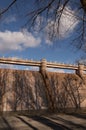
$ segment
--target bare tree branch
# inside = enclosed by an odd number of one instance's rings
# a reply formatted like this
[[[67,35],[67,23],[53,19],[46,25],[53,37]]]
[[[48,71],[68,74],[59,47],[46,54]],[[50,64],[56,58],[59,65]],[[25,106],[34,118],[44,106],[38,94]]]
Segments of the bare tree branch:
[[[14,0],[7,6],[9,7],[7,7],[0,12],[0,15],[2,15],[8,11],[18,0]]]
[[[77,30],[74,30],[77,34],[73,41],[77,41],[77,47],[81,49],[86,42],[86,32],[85,28],[86,24],[86,0],[81,0],[77,1],[71,0],[39,0],[35,0],[35,7],[30,10],[27,6],[27,12],[24,12],[24,17],[25,15],[27,19],[26,22],[25,26],[31,29],[31,30],[36,28],[34,27],[36,27],[38,23],[37,24],[37,20],[40,16],[39,23],[39,30],[44,29],[42,30],[47,32],[46,33],[47,37],[48,35],[49,40],[51,40],[51,41],[59,38],[60,36],[61,38],[62,24],[61,25],[63,18],[66,19],[67,17],[71,17],[71,18],[75,19],[73,23],[69,26],[68,27],[64,33],[70,32],[71,28],[72,28],[76,21],[80,21],[77,24],[78,27]],[[0,12],[1,17],[2,16],[10,9],[15,6],[15,3],[20,2],[21,4],[21,1],[15,0],[13,0],[7,7]],[[20,12],[23,8],[24,10],[23,5],[22,6],[18,6],[19,9],[20,7]],[[24,3],[25,4],[27,5],[27,3],[25,0]],[[47,30],[46,28],[48,27],[48,31],[45,30]],[[69,21],[71,22],[70,18]],[[80,33],[77,33],[78,32]]]

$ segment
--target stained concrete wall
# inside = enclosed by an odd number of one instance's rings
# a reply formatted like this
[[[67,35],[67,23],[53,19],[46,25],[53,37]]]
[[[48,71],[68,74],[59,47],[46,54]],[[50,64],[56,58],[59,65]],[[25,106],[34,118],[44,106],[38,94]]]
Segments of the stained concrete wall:
[[[19,70],[4,69],[0,69],[0,110],[3,111],[8,111],[27,110],[32,110],[49,109],[51,105],[55,106],[51,108],[59,110],[62,108],[64,109],[68,107],[80,108],[81,107],[86,107],[86,90],[85,79],[86,81],[85,74],[83,78],[82,78],[75,74],[68,74],[62,73],[64,74],[53,72],[46,72],[45,76],[43,78],[43,75],[39,72],[35,71]]]

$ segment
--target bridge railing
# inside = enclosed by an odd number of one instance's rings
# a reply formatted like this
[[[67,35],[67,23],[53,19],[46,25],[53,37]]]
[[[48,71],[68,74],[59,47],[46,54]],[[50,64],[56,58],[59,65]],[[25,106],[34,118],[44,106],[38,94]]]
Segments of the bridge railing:
[[[0,58],[0,63],[3,64],[11,64],[15,65],[30,66],[36,66],[40,68],[40,71],[47,71],[47,68],[55,68],[64,69],[75,70],[78,75],[82,75],[85,70],[86,72],[86,66],[85,66],[82,64],[75,65],[69,64],[64,64],[53,62],[47,62],[47,60],[46,59],[42,59],[41,61],[27,60],[20,59],[10,58]]]

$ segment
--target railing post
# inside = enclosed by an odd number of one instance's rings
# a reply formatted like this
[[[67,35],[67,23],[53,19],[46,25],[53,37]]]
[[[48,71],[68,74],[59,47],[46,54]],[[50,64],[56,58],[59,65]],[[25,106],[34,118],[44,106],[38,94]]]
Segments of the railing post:
[[[45,72],[46,71],[46,67],[47,67],[46,64],[47,66],[47,62],[46,59],[42,59],[41,61],[40,70],[41,72]]]
[[[83,76],[84,72],[84,65],[79,63],[78,66],[78,70],[76,72],[77,75],[82,76]]]

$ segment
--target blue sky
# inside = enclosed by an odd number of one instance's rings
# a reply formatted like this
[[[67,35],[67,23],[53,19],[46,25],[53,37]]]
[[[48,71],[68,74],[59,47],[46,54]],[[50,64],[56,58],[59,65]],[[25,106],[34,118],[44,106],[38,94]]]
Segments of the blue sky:
[[[0,57],[14,57],[26,59],[41,60],[39,59],[46,58],[48,62],[49,61],[56,61],[62,63],[75,63],[82,55],[86,55],[85,54],[83,51],[75,49],[76,48],[72,46],[70,42],[71,40],[70,36],[71,34],[73,39],[74,35],[74,30],[77,25],[77,21],[74,25],[72,29],[66,34],[66,30],[67,26],[71,26],[71,18],[64,19],[64,15],[62,21],[63,23],[63,20],[65,24],[62,23],[63,31],[61,31],[61,35],[62,34],[64,38],[61,39],[53,42],[50,42],[48,38],[41,32],[37,33],[33,33],[28,31],[25,27],[22,31],[22,26],[25,24],[26,20],[26,19],[22,13],[23,9],[21,10],[21,14],[18,10],[16,11],[15,12],[16,8],[11,8],[13,9],[9,10],[9,13],[7,13],[1,18],[0,23]],[[0,7],[2,8],[8,5],[11,0],[7,0],[5,2],[1,1],[0,2]],[[31,7],[31,3],[29,3],[29,7]],[[17,13],[18,11],[18,15]],[[65,33],[65,37],[64,36]]]

